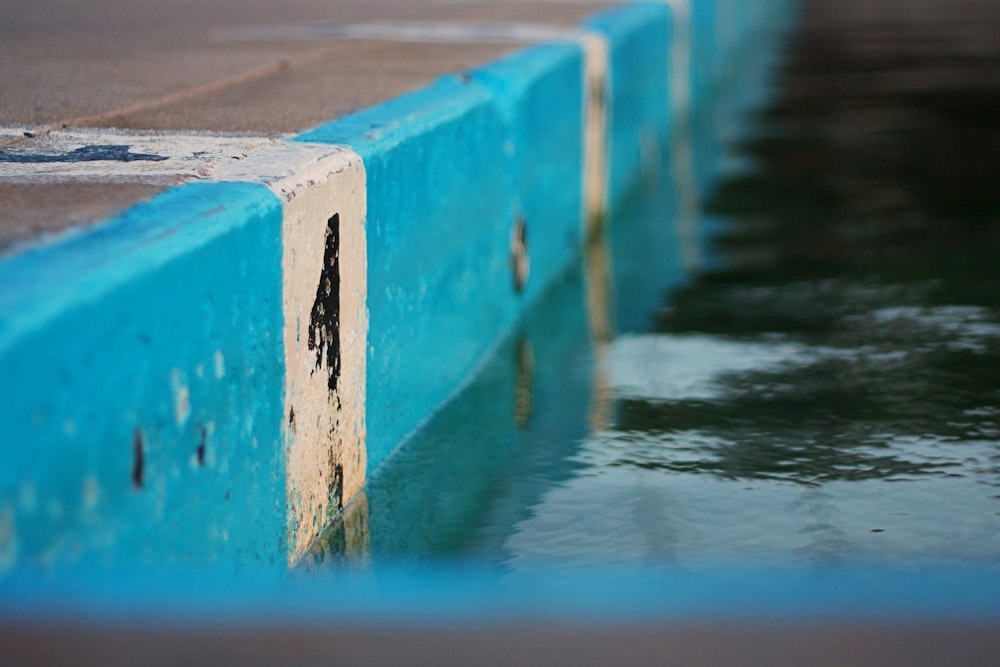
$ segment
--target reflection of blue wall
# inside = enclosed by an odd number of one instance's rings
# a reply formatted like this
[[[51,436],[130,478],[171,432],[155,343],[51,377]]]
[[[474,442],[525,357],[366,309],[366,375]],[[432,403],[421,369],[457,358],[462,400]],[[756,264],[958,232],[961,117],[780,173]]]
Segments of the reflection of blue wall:
[[[719,67],[719,60],[716,45],[717,0],[691,0],[691,86],[693,107],[696,112],[702,108],[710,108],[710,104],[705,102],[704,98],[710,95],[714,88],[716,73]]]
[[[348,507],[346,511],[366,511],[371,538],[370,549],[375,559],[398,558],[409,560],[432,556],[457,556],[464,552],[493,553],[506,535],[471,535],[470,531],[485,523],[487,512],[520,511],[553,482],[568,475],[567,458],[585,434],[591,392],[590,361],[591,347],[587,335],[581,274],[575,271],[562,279],[531,308],[529,314],[478,373],[474,381],[440,411],[378,471],[368,483],[366,508]],[[504,507],[497,507],[498,498],[504,498]]]
[[[755,5],[755,23],[736,23],[737,31],[730,33],[727,45],[715,48],[714,83],[703,81],[698,106],[690,120],[691,166],[693,170],[698,199],[703,201],[709,198],[720,179],[745,166],[736,148],[740,140],[747,136],[756,119],[754,114],[771,100],[777,88],[769,78],[795,16],[796,0],[765,0]],[[700,252],[706,269],[714,265],[710,241],[724,226],[726,221],[702,213],[697,228],[700,238]],[[707,49],[707,41],[695,48]],[[715,36],[726,31],[717,29]],[[706,64],[711,59],[702,55]]]
[[[648,331],[651,315],[662,303],[665,289],[687,277],[682,260],[675,223],[677,213],[675,205],[677,194],[667,165],[663,166],[660,179],[608,226],[607,237],[613,273],[613,307],[615,334]]]
[[[2,538],[5,557],[28,569],[64,566],[70,563],[218,562],[233,565],[285,564],[284,458],[282,449],[280,401],[275,402],[275,387],[283,387],[280,203],[266,188],[247,184],[185,185],[137,207],[89,233],[0,263],[0,367],[4,404],[0,416],[3,456],[0,468],[0,513],[9,513],[8,533]],[[137,488],[135,450],[137,438],[142,440],[141,488]]]
[[[536,298],[541,289],[573,262],[578,253],[581,219],[582,58],[578,45],[557,44],[529,50],[459,77],[444,77],[430,87],[301,135],[300,140],[350,144],[365,160],[368,194],[368,304],[370,316],[367,407],[369,471],[376,469],[392,449],[450,394],[512,323],[523,304]],[[515,292],[509,262],[511,232],[518,215],[525,218],[532,271],[524,293]]]

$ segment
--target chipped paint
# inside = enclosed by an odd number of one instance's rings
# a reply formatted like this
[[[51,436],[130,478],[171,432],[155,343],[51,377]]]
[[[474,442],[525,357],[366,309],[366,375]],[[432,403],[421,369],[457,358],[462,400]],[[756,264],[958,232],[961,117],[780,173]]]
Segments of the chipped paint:
[[[130,144],[91,144],[60,152],[40,152],[25,150],[23,145],[0,149],[0,163],[32,164],[53,163],[102,162],[108,161],[119,162],[152,161],[163,161],[170,158],[161,155],[130,152]]]
[[[190,391],[183,372],[177,368],[171,371],[171,386],[174,399],[174,412],[176,424],[179,428],[183,428],[191,412],[190,395]]]
[[[76,182],[136,182],[177,184],[193,180],[214,178],[217,171],[237,168],[236,164],[263,151],[273,150],[283,143],[271,137],[236,135],[232,136],[215,133],[125,131],[106,128],[69,128],[40,133],[17,143],[0,149],[0,182],[30,183],[35,182],[57,182],[70,179]],[[20,131],[19,127],[1,127],[0,135]]]
[[[223,379],[225,375],[225,356],[221,350],[216,350],[213,356],[213,361],[215,376],[217,380]]]

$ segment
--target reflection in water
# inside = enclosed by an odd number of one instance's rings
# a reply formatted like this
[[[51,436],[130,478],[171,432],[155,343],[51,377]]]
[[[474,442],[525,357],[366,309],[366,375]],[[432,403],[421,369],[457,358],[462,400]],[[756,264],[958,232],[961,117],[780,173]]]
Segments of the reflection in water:
[[[529,338],[523,337],[518,340],[516,347],[516,373],[514,411],[514,421],[518,429],[524,430],[527,426],[531,417],[533,405],[533,392],[532,388],[534,373],[534,354]]]
[[[851,564],[999,563],[1000,557],[1000,193],[994,181],[1000,170],[1000,43],[982,36],[1000,17],[990,2],[914,3],[816,0],[807,3],[802,29],[788,49],[778,97],[758,117],[755,132],[738,146],[741,168],[721,170],[719,127],[691,125],[688,148],[676,146],[662,184],[606,228],[607,244],[588,256],[586,277],[574,274],[548,296],[467,390],[445,409],[368,486],[366,512],[372,559],[470,558],[500,564],[513,573],[536,562],[644,562],[696,567],[721,561],[746,563]],[[686,275],[680,269],[683,257],[696,260],[700,273]],[[760,99],[759,79],[743,99]],[[711,191],[708,201],[691,203],[691,195]],[[530,412],[518,406],[530,394]]]
[[[753,167],[722,182],[705,208],[730,220],[713,245],[721,266],[672,291],[655,315],[655,335],[617,340],[609,365],[618,372],[613,428],[595,435],[583,452],[598,478],[618,469],[633,470],[627,484],[655,473],[676,486],[686,478],[714,479],[727,486],[768,484],[772,492],[786,484],[804,489],[781,512],[788,522],[799,522],[797,535],[776,528],[768,554],[828,563],[849,559],[884,561],[967,558],[998,562],[998,487],[1000,379],[1000,191],[993,182],[1000,166],[1000,82],[995,76],[1000,47],[975,41],[984,17],[974,13],[964,20],[906,12],[906,2],[891,2],[862,21],[851,9],[832,13],[831,2],[813,1],[785,68],[782,99],[762,114],[758,133],[740,147]],[[732,556],[714,547],[701,547],[692,556],[734,557],[742,545],[728,520],[712,519],[713,533],[731,542]],[[731,512],[734,490],[701,501]],[[996,26],[1000,14],[979,4]]]
[[[315,541],[297,564],[298,571],[303,573],[316,572],[342,567],[363,567],[369,564],[371,557],[371,536],[368,520],[369,512],[366,491],[362,490],[354,496],[337,521]]]

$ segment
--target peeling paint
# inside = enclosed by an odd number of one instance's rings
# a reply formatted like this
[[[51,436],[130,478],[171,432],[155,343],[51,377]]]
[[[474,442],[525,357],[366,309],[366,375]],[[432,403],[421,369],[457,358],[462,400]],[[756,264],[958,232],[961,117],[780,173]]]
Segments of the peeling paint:
[[[146,161],[161,161],[168,160],[169,156],[143,153],[131,153],[129,145],[100,144],[83,146],[69,151],[56,153],[44,153],[6,149],[0,149],[0,162],[27,164],[32,163],[65,163],[111,161],[123,162]]]
[[[191,409],[190,400],[190,391],[183,372],[178,369],[174,369],[171,373],[171,384],[174,400],[174,413],[176,422],[178,427],[183,427],[189,417]]]
[[[214,354],[213,359],[215,378],[219,380],[223,379],[226,373],[225,362],[225,358],[223,353],[221,350],[217,350]]]
[[[340,323],[340,292],[341,282],[339,258],[340,232],[340,215],[336,213],[327,220],[324,248],[325,249],[308,328],[308,349],[316,354],[316,361],[314,371],[325,370],[328,380],[328,386],[332,396],[336,392],[341,369]]]

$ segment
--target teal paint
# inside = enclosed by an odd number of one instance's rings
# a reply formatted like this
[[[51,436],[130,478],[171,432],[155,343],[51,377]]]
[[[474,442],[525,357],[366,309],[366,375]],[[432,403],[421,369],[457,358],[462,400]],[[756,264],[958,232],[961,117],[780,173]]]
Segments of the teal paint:
[[[281,205],[265,187],[248,184],[193,184],[169,191],[87,232],[6,259],[0,266],[0,368],[2,384],[0,510],[9,512],[13,527],[6,546],[11,565],[23,570],[145,563],[226,562],[230,568],[285,565],[285,493],[282,425]],[[142,448],[141,467],[135,449]]]
[[[513,181],[503,150],[505,127],[487,89],[473,81],[450,76],[425,89],[300,136],[300,140],[346,144],[362,156],[366,169],[367,194],[369,339],[366,412],[368,472],[376,468],[393,448],[450,394],[483,354],[494,336],[511,320],[516,309],[507,268],[510,227],[514,222]]]
[[[507,128],[504,150],[510,171],[514,176],[514,209],[524,217],[528,230],[531,270],[522,301],[532,302],[578,259],[583,231],[583,147],[584,125],[583,54],[578,43],[564,43],[532,48],[473,71],[470,76],[490,90]]]
[[[608,116],[607,140],[608,206],[613,212],[626,196],[634,192],[642,182],[643,169],[659,163],[660,151],[669,136],[670,127],[668,90],[669,54],[671,23],[669,8],[664,3],[635,3],[615,7],[594,15],[584,23],[585,27],[601,34],[608,40],[609,57],[607,90]]]
[[[577,257],[582,215],[582,56],[576,45],[551,45],[530,50],[463,75],[442,78],[429,87],[301,135],[298,140],[347,144],[364,159],[367,183],[369,349],[367,405],[368,471],[374,471],[398,444],[442,404],[471,373],[513,323],[521,309]],[[510,261],[512,231],[519,217],[526,221],[531,271],[523,292],[516,291]]]
[[[717,0],[691,0],[691,73],[692,113],[696,115],[706,111],[710,114],[711,106],[711,97],[714,93],[719,60],[717,48]]]

